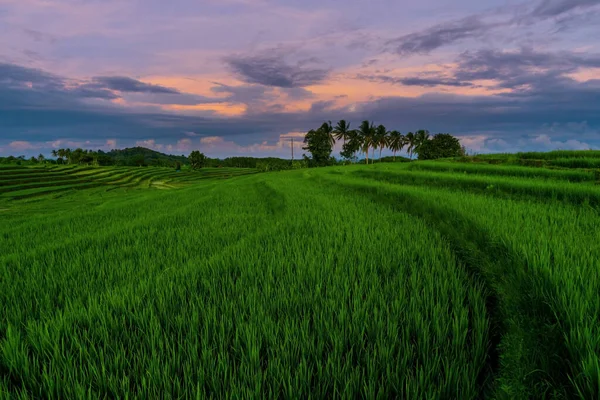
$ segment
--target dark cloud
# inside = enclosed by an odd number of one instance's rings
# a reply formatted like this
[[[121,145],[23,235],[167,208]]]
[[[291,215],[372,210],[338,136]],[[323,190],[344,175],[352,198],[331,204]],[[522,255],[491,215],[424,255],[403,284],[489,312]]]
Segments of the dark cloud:
[[[542,18],[556,17],[574,10],[583,10],[594,6],[600,4],[600,0],[544,0],[529,14],[532,16]]]
[[[158,85],[148,84],[132,78],[119,76],[101,76],[99,77],[94,77],[89,85],[92,86],[105,88],[122,92],[141,93],[151,93],[174,94],[180,94],[179,90]]]
[[[265,100],[273,97],[270,93],[270,88],[260,85],[243,85],[233,86],[224,84],[217,82],[211,82],[217,86],[210,87],[213,93],[221,93],[228,94],[228,99],[233,102],[240,103],[248,103]]]
[[[498,24],[485,23],[480,16],[474,15],[458,20],[439,24],[422,31],[413,33],[389,41],[385,44],[391,47],[395,53],[402,55],[419,54],[426,54],[440,47],[454,43],[461,40],[484,35]]]
[[[533,24],[553,18],[558,30],[564,30],[571,27],[591,12],[590,8],[600,4],[600,0],[543,0],[532,8],[524,8],[523,5],[500,8],[483,13],[471,15],[460,19],[443,23],[387,41],[384,46],[387,50],[401,55],[426,54],[441,47],[454,44],[464,40],[473,39],[479,40],[490,37],[490,33],[494,32],[495,37],[499,38],[508,31],[513,30],[518,27],[529,27]],[[524,32],[516,32],[517,36]],[[499,28],[505,29],[500,32]]]
[[[420,86],[425,87],[448,86],[458,87],[469,86],[473,86],[473,84],[469,82],[459,80],[454,78],[432,77],[396,77],[385,75],[379,75],[357,74],[355,78],[372,82],[386,83],[394,85],[395,84],[399,84],[407,86]]]
[[[458,57],[458,66],[454,74],[454,78],[460,81],[487,80],[494,80],[498,81],[497,87],[515,89],[527,85],[529,89],[547,86],[552,86],[563,81],[573,81],[564,75],[575,72],[580,68],[593,67],[600,67],[600,55],[575,53],[566,51],[553,53],[535,51],[529,48],[523,48],[518,51],[481,50],[476,52],[465,52]]]
[[[443,73],[429,72],[413,77],[400,77],[378,74],[357,74],[355,78],[369,81],[412,86],[430,87],[443,86],[466,87],[478,87],[476,81],[483,80],[492,80],[497,82],[493,88],[498,89],[513,89],[510,95],[515,96],[524,92],[530,95],[536,90],[548,90],[554,86],[575,82],[568,75],[584,68],[600,68],[600,54],[587,54],[565,51],[551,53],[536,51],[530,48],[522,48],[517,51],[481,50],[473,52],[465,52],[457,57],[457,67],[452,70],[447,70]]]
[[[132,92],[134,93],[122,93],[121,97],[127,101],[164,105],[194,105],[223,102],[229,100],[227,99],[204,96],[186,93],[146,93]]]
[[[231,97],[226,99],[185,93],[166,87],[144,83],[131,78],[121,77],[99,77],[93,78],[89,81],[81,81],[63,78],[43,71],[11,64],[0,64],[0,108],[30,107],[55,108],[63,106],[76,109],[86,106],[83,101],[113,100],[120,98],[130,101],[149,104],[166,105],[193,105],[231,101]]]
[[[309,113],[320,112],[326,111],[328,110],[332,110],[335,104],[335,101],[329,100],[327,101],[320,101],[312,103],[310,108]]]
[[[67,80],[58,76],[36,69],[24,67],[12,64],[0,64],[0,109],[12,109],[16,107],[43,107],[54,108],[62,104],[72,105],[83,99],[114,99],[119,97],[105,88],[97,87],[69,86]]]
[[[50,74],[38,69],[24,67],[14,64],[0,63],[0,83],[7,85],[23,85],[27,84],[40,85],[47,89],[56,88],[60,88],[64,86],[64,80],[57,76]]]
[[[306,67],[306,60],[293,64],[287,63],[284,59],[283,55],[276,51],[272,54],[247,56],[232,56],[225,59],[226,63],[229,67],[239,78],[248,83],[269,86],[287,88],[292,88],[303,87],[319,83],[327,78],[329,71],[325,69]]]

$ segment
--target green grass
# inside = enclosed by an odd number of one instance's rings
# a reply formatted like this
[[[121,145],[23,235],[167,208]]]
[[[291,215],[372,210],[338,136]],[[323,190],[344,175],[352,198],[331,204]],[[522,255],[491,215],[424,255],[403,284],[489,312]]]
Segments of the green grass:
[[[0,196],[0,387],[0,398],[398,398],[463,399],[597,398],[600,393],[600,247],[598,243],[600,190],[590,172],[442,162],[420,162],[320,168],[258,174],[245,169],[208,169],[178,172],[159,168],[122,168],[76,169],[52,175],[44,187],[31,188],[26,174],[11,174],[16,183]]]
[[[553,159],[548,163],[551,165],[566,168],[600,168],[600,158],[586,157],[582,157],[580,158],[559,158]]]
[[[550,160],[572,158],[591,158],[600,159],[600,150],[581,150],[577,151],[569,150],[555,150],[557,151],[543,152],[531,152],[517,153],[516,156],[522,159],[539,159]]]
[[[597,181],[596,173],[589,171],[579,171],[539,168],[533,168],[514,166],[479,164],[472,164],[449,162],[420,162],[409,165],[410,170],[446,172],[454,172],[468,174],[499,176],[522,178],[549,179],[563,180],[572,182]]]

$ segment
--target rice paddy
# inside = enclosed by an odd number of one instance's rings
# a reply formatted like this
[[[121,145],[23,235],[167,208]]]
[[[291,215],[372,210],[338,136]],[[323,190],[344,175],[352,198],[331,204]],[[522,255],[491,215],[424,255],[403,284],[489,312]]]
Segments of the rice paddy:
[[[450,162],[415,162],[330,167],[255,174],[249,169],[210,169],[176,172],[172,169],[112,167],[0,168],[0,398],[357,398],[464,399],[597,398],[600,394],[600,245],[598,241],[600,194],[596,172],[588,169],[556,169]]]

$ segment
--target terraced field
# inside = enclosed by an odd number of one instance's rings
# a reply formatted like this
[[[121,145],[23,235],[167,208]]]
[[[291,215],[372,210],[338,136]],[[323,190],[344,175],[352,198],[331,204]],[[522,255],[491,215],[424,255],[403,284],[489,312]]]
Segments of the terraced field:
[[[0,167],[0,199],[22,199],[47,195],[53,195],[75,190],[102,188],[106,190],[113,190],[119,188],[146,188],[173,189],[205,179],[220,179],[255,173],[253,169],[231,168],[205,169],[197,171],[182,171],[178,172],[171,168],[141,167],[80,167],[74,166],[56,167]]]
[[[239,176],[253,171],[208,170],[197,173],[141,168],[1,170],[4,203],[0,203],[0,359],[0,398],[355,398],[468,399],[597,398],[600,394],[600,241],[600,188],[595,169],[551,169],[444,162],[414,162],[309,169]],[[22,200],[23,191],[50,191],[67,187],[63,193],[49,192],[33,201]]]

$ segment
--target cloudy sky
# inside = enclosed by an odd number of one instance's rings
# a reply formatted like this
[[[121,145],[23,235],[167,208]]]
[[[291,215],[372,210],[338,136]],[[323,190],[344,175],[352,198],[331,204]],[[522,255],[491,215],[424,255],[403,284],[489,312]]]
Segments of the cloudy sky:
[[[79,147],[105,150],[139,145],[174,154],[187,154],[197,148],[212,157],[241,155],[288,156],[290,137],[302,138],[303,133],[327,120],[349,119],[355,127],[365,118],[405,133],[418,129],[456,134],[470,151],[480,153],[501,151],[600,148],[600,0],[542,0],[523,2],[508,0],[169,0],[0,0],[0,155],[48,154],[55,147]]]

